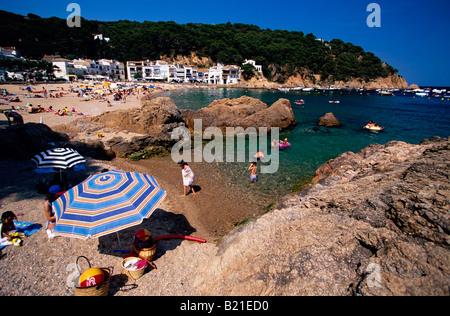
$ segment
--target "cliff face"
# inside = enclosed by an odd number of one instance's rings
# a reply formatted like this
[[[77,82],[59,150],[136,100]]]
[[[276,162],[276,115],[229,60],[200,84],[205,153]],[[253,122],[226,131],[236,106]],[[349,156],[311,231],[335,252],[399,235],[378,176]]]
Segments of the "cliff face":
[[[200,265],[193,277],[192,285],[197,294],[210,295],[449,295],[450,232],[449,211],[450,186],[448,181],[450,174],[450,160],[449,141],[440,139],[418,145],[412,145],[401,142],[391,142],[385,145],[372,145],[357,153],[346,153],[328,162],[316,171],[315,183],[298,193],[287,196],[281,200],[273,211],[233,231],[219,245],[216,254]]]
[[[354,79],[350,81],[320,81],[320,75],[308,75],[300,73],[299,74],[289,77],[284,84],[280,84],[273,82],[271,82],[264,78],[253,78],[245,83],[248,87],[271,88],[275,88],[284,86],[289,87],[312,87],[316,88],[333,86],[337,88],[346,89],[346,88],[355,89],[408,89],[408,84],[405,79],[396,74],[383,78],[379,78],[367,82],[361,79]]]

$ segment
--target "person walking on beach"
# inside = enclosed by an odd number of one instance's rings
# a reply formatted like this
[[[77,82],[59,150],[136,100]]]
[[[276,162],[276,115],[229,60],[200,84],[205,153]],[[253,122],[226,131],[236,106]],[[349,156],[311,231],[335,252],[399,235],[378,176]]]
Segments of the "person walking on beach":
[[[248,169],[249,170],[251,171],[250,178],[250,183],[255,182],[256,184],[257,180],[257,166],[256,162],[251,162],[251,163]]]
[[[178,164],[182,169],[182,174],[184,190],[184,194],[181,196],[185,196],[188,194],[187,189],[189,186],[192,191],[193,195],[195,195],[195,192],[193,187],[194,179],[194,174],[193,172],[187,163],[182,160],[178,162]]]

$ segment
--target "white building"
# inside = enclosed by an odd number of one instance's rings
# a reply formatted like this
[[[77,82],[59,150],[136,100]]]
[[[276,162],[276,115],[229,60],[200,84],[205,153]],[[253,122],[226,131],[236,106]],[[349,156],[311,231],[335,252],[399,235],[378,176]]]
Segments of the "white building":
[[[253,60],[248,60],[246,59],[243,64],[250,64],[254,66],[257,72],[262,73],[262,66],[260,65],[256,65],[256,62]]]
[[[107,42],[111,41],[109,40],[111,39],[107,37],[103,37],[103,34],[94,34],[94,40],[97,39],[102,40],[100,41],[105,40]]]
[[[115,60],[101,59],[94,62],[95,64],[95,69],[99,71],[99,75],[106,78],[114,80],[125,80],[125,75],[124,64],[117,61]]]
[[[70,77],[76,77],[77,74],[82,75],[83,75],[83,70],[78,68],[75,68],[74,65],[73,61],[63,58],[57,55],[44,55],[43,60],[50,62],[55,66],[59,67],[57,68],[59,69],[55,70],[54,74],[56,78],[62,78],[68,81]]]
[[[240,81],[240,67],[233,65],[227,65],[225,66],[219,63],[217,66],[211,67],[209,68],[208,79],[208,83],[213,84],[223,84],[225,85],[239,83]]]
[[[71,77],[81,76],[86,78],[95,79],[125,80],[125,75],[124,64],[114,60],[101,59],[101,60],[80,59],[70,60],[57,56],[50,56],[46,55],[43,59],[60,68],[54,72],[56,78],[63,78],[67,80]]]
[[[168,82],[180,82],[186,83],[184,82],[189,82],[189,78],[192,78],[192,67],[188,66],[184,66],[179,64],[173,64],[169,66],[169,75]]]
[[[132,80],[140,78],[147,80],[168,81],[170,75],[170,71],[169,66],[166,62],[162,61],[153,61],[148,60],[144,61],[127,61],[127,76],[128,80]]]

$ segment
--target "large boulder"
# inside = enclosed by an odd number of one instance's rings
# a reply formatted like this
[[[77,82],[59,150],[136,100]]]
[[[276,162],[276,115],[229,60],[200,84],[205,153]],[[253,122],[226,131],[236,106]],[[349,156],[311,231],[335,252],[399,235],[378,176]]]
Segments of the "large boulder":
[[[328,112],[330,113],[327,113],[323,116],[319,118],[319,120],[318,125],[320,126],[333,127],[342,125],[339,122],[332,112]]]
[[[241,127],[245,129],[249,127],[254,127],[258,130],[261,127],[267,127],[270,132],[271,127],[287,128],[296,124],[295,117],[289,101],[285,99],[281,99],[276,102],[270,107],[258,99],[252,98],[247,96],[243,96],[235,99],[228,99],[216,100],[207,107],[196,110],[182,110],[181,112],[189,129],[194,132],[194,119],[202,119],[202,128],[203,130],[209,127],[218,127],[226,134],[226,127]]]
[[[184,121],[179,110],[172,99],[167,97],[159,97],[143,103],[141,109],[132,109],[107,112],[90,119],[94,123],[106,127],[113,128],[117,130],[127,130],[134,133],[149,136],[157,143],[162,144],[169,144],[173,142],[171,139],[171,133],[174,128],[181,126],[185,126]]]

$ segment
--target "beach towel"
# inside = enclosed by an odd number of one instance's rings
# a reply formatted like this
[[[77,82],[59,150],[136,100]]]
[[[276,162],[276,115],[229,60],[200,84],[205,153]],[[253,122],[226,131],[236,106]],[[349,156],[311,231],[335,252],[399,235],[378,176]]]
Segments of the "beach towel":
[[[25,222],[14,220],[14,223],[16,228],[16,232],[25,234],[28,237],[32,235],[38,231],[42,228],[42,225],[37,223]],[[5,246],[13,244],[5,239],[7,238],[1,238],[0,241],[0,250],[4,248]]]

